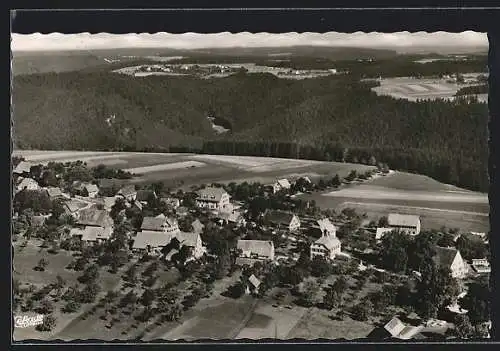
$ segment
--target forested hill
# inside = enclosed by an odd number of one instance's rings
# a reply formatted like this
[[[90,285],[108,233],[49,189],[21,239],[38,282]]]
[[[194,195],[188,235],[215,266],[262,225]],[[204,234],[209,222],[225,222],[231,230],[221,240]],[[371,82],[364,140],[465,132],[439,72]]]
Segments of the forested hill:
[[[441,181],[477,190],[487,191],[487,124],[488,116],[486,104],[460,102],[412,102],[377,96],[369,87],[377,83],[362,82],[352,76],[340,76],[302,80],[281,79],[269,74],[239,74],[225,78],[208,80],[180,77],[158,77],[136,78],[117,74],[72,72],[68,73],[18,76],[13,79],[14,140],[18,148],[63,149],[103,149],[185,151],[265,156],[295,157],[342,161],[366,162],[373,156],[394,168],[422,173]],[[207,116],[219,117],[231,129],[230,133],[217,137]]]

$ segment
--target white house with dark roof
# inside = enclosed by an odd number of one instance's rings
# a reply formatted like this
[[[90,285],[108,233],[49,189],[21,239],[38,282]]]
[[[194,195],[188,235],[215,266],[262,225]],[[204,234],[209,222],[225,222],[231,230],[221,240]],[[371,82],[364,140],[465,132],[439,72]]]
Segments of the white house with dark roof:
[[[433,260],[438,267],[445,267],[450,269],[452,277],[459,279],[465,278],[469,272],[468,266],[462,257],[459,251],[453,248],[445,248],[437,246],[436,245],[435,250],[436,254],[434,255]]]
[[[238,240],[237,245],[237,249],[241,251],[239,256],[243,258],[249,258],[259,260],[274,260],[275,253],[273,241],[257,240]]]
[[[219,211],[224,209],[230,206],[230,197],[228,193],[222,188],[216,187],[207,187],[202,189],[197,192],[196,204],[199,208]]]
[[[318,223],[322,233],[321,237],[310,245],[310,254],[311,260],[318,256],[323,257],[327,259],[334,259],[336,255],[341,252],[341,244],[340,240],[336,236],[336,229],[334,225],[327,219],[320,219]]]
[[[264,221],[269,225],[278,229],[284,229],[292,232],[297,231],[300,227],[301,223],[299,217],[292,213],[293,212],[278,210],[267,210],[264,214]]]
[[[287,180],[289,179],[279,179],[272,185],[273,191],[273,193],[276,193],[283,190],[289,190],[291,187],[291,183]]]
[[[413,215],[408,215],[392,213],[388,215],[388,228],[393,230],[397,230],[413,236],[419,234],[421,229],[421,224],[419,216]]]

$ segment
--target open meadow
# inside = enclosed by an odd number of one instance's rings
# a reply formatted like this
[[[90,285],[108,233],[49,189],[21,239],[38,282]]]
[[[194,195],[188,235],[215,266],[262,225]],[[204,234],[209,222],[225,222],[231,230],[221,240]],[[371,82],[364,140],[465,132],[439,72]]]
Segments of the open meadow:
[[[359,172],[363,172],[374,167],[356,164],[276,158],[243,156],[204,155],[169,153],[103,152],[69,151],[44,151],[14,150],[13,155],[23,157],[27,160],[42,164],[50,162],[64,162],[80,160],[84,161],[90,166],[104,164],[110,167],[123,169],[139,175],[139,177],[134,177],[130,182],[162,181],[171,186],[178,186],[181,181],[184,186],[207,183],[218,182],[222,183],[247,181],[252,182],[273,183],[277,178],[308,176],[315,178],[323,176],[333,177],[336,173],[341,177],[345,177],[353,169]]]

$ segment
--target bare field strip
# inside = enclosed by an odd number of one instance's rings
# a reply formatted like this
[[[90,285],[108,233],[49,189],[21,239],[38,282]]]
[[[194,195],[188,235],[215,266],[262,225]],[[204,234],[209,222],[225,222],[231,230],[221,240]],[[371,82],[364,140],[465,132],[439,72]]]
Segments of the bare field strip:
[[[360,186],[344,189],[325,194],[322,196],[327,196],[348,198],[369,199],[394,200],[406,200],[410,199],[414,201],[451,202],[470,203],[488,203],[488,198],[486,195],[473,193],[468,194],[466,193],[431,192],[417,191],[404,191],[386,188],[370,185],[360,185]]]
[[[163,164],[156,165],[143,167],[132,168],[124,169],[124,171],[132,173],[146,173],[164,171],[181,169],[188,168],[196,168],[206,166],[206,164],[201,162],[193,161],[182,161],[184,162],[179,162]]]

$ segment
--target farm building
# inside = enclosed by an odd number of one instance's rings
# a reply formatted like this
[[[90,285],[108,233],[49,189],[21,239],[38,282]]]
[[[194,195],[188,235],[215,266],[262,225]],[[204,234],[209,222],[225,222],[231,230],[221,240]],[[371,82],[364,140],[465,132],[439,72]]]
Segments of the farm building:
[[[157,199],[157,196],[155,192],[151,190],[138,190],[136,196],[135,201],[141,202],[143,205],[149,203],[147,202],[151,199]]]
[[[405,215],[392,213],[388,215],[388,227],[399,231],[404,232],[410,235],[418,235],[421,229],[421,225],[419,216],[411,215]]]
[[[174,234],[180,232],[177,220],[173,218],[169,218],[162,214],[156,217],[144,217],[143,221],[141,225],[141,231],[153,231]]]
[[[78,194],[85,197],[89,197],[94,198],[98,195],[99,191],[99,189],[97,185],[91,183],[85,182],[84,182],[77,181],[73,182],[72,187]]]
[[[256,240],[238,240],[237,249],[241,251],[240,257],[244,258],[248,258],[258,260],[274,260],[275,251],[274,249],[274,245],[272,241]]]
[[[265,223],[269,225],[278,229],[283,229],[291,231],[291,232],[296,231],[300,228],[300,221],[298,217],[294,214],[290,212],[286,211],[276,210],[267,210],[264,214],[264,219]]]
[[[228,193],[222,188],[214,187],[207,187],[202,189],[197,192],[196,204],[199,208],[219,211],[229,207],[230,205],[230,197]]]
[[[93,207],[81,210],[77,222],[77,228],[73,228],[70,232],[70,235],[78,237],[83,241],[90,242],[99,242],[107,240],[110,238],[113,232],[113,221],[105,210],[99,210]]]
[[[437,266],[442,267],[450,268],[452,277],[460,279],[464,278],[468,272],[468,267],[466,263],[463,259],[459,251],[453,248],[445,248],[437,246],[435,248],[436,253],[433,259]]]
[[[23,175],[27,175],[30,173],[31,167],[34,165],[31,163],[26,161],[22,161],[14,168],[13,172],[14,174]]]
[[[37,190],[41,189],[40,185],[33,179],[29,178],[22,178],[22,179],[17,186],[17,191],[28,190]]]
[[[291,187],[291,185],[288,179],[279,179],[272,185],[273,189],[273,193],[276,193],[283,190],[289,190]]]
[[[474,270],[478,273],[490,273],[491,271],[491,269],[489,261],[485,258],[481,259],[472,259],[472,266]]]
[[[181,232],[169,233],[157,231],[143,230],[145,231],[138,232],[136,237],[134,240],[132,248],[134,251],[147,252],[151,254],[160,255],[163,248],[167,246],[175,238],[179,243],[179,247],[186,246],[191,249],[191,257],[187,260],[200,258],[205,252],[200,235],[197,233],[189,233]],[[165,258],[169,259],[178,251],[176,250],[171,250]]]
[[[246,221],[242,214],[238,211],[227,212],[223,211],[218,213],[217,218],[223,223],[228,224],[230,223],[235,224],[238,226],[242,226],[246,225]]]
[[[48,187],[44,189],[51,200],[63,198],[69,198],[69,196],[68,195],[63,193],[60,188],[56,187]]]
[[[89,208],[92,205],[88,203],[77,199],[72,199],[70,200],[65,202],[63,206],[66,214],[70,215],[75,218],[79,218],[80,212],[85,209]]]
[[[128,201],[132,201],[136,199],[137,193],[135,186],[131,185],[130,185],[120,189],[117,193],[117,197],[121,197]]]
[[[336,230],[332,223],[328,219],[318,220],[321,230],[322,234],[320,238],[310,245],[310,255],[312,260],[317,256],[323,257],[327,259],[334,259],[336,255],[341,252],[341,245],[340,241],[336,236]]]

